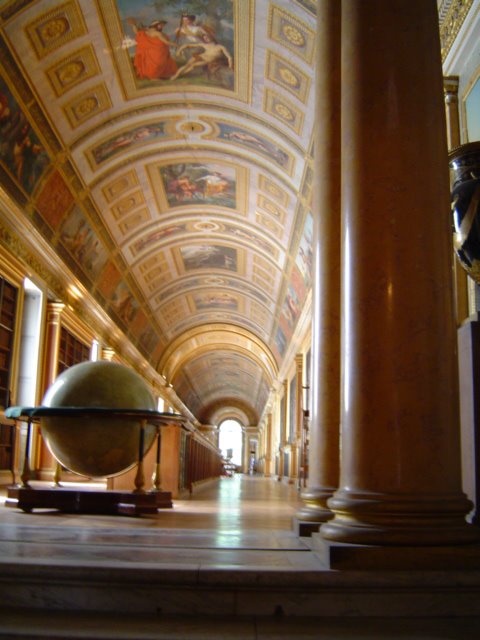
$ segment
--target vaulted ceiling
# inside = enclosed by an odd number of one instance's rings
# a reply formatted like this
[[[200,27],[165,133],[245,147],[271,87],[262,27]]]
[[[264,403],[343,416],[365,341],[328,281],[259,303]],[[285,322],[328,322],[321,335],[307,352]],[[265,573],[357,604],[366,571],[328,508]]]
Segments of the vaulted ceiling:
[[[313,95],[315,0],[18,0],[0,3],[1,76],[0,81],[0,183],[42,239],[47,241],[71,272],[152,366],[161,373],[198,420],[209,421],[219,407],[237,407],[254,424],[261,414],[271,387],[287,351],[310,289]]]
[[[311,285],[314,92],[313,85],[316,0],[4,0],[0,5],[0,197],[16,204],[10,222],[33,247],[47,243],[83,292],[114,322],[120,333],[167,382],[197,419],[207,423],[230,408],[254,425],[262,414],[270,389],[283,365],[308,304]],[[443,55],[447,53],[473,1],[439,0]],[[0,227],[0,242],[6,242],[9,231]]]

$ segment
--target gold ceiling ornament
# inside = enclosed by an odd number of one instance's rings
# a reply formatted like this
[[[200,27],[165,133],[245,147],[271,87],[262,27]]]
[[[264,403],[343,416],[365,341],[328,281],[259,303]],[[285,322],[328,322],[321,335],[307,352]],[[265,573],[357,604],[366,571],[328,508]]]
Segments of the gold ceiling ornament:
[[[193,228],[199,231],[204,232],[212,232],[221,231],[222,227],[218,224],[210,220],[200,221],[194,223]]]
[[[67,43],[77,38],[86,34],[86,28],[82,14],[76,2],[70,1],[57,6],[52,10],[43,14],[30,23],[26,27],[26,32],[38,59],[43,58]]]
[[[305,46],[305,38],[301,32],[294,26],[285,22],[282,26],[282,33],[286,36],[287,40],[296,46],[301,47]]]
[[[265,90],[264,107],[265,111],[281,121],[293,130],[298,135],[300,135],[303,127],[304,118],[304,114],[289,101],[287,101],[284,97],[269,89]]]
[[[279,74],[283,81],[290,86],[297,86],[298,84],[298,78],[290,69],[286,67],[283,67],[279,69]]]
[[[62,95],[74,87],[99,74],[100,70],[92,45],[87,45],[76,51],[74,53],[51,66],[46,72],[53,89],[58,97]]]
[[[312,64],[315,45],[315,33],[309,26],[291,14],[282,10],[275,6],[271,6],[269,18],[269,37],[276,42],[286,47],[297,55],[302,59],[309,64]]]
[[[218,276],[209,276],[203,279],[206,284],[218,286],[225,285],[226,283],[225,279]]]
[[[118,201],[116,203],[111,209],[112,214],[116,221],[118,220],[134,209],[139,207],[145,203],[144,191],[140,190],[136,190]]]
[[[127,191],[133,188],[139,184],[138,177],[135,170],[131,168],[131,170],[113,180],[102,188],[103,194],[108,203],[110,203]]]
[[[284,207],[288,207],[290,201],[290,197],[286,191],[285,191],[274,182],[262,174],[260,174],[259,179],[259,189],[268,193],[272,197],[280,204]]]
[[[157,370],[168,379],[173,381],[181,368],[186,361],[194,359],[202,354],[211,354],[213,350],[225,349],[232,357],[241,355],[258,364],[266,376],[270,385],[276,379],[278,372],[277,363],[269,347],[253,333],[246,329],[236,326],[232,326],[225,323],[217,323],[206,326],[194,327],[172,341],[165,350],[160,360]]]
[[[440,8],[439,14],[440,24],[440,34],[442,61],[444,61],[450,51],[461,28],[473,4],[473,0],[444,0]]]
[[[151,214],[148,208],[145,208],[138,210],[123,218],[121,222],[118,224],[118,228],[122,236],[127,236],[135,231],[139,226],[147,224],[151,219]]]
[[[196,121],[187,121],[189,122],[184,122],[179,125],[179,130],[187,134],[190,133],[202,133],[206,128],[204,125]]]
[[[305,103],[309,93],[311,83],[310,78],[297,67],[292,64],[292,62],[269,50],[268,49],[266,61],[266,76],[268,79],[289,92],[302,102]]]

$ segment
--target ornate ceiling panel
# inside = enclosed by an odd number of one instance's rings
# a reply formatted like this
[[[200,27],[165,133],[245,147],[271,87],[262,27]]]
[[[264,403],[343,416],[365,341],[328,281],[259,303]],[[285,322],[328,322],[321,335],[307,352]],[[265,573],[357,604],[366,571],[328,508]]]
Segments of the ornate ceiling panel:
[[[0,10],[1,61],[0,90],[0,178],[4,188],[64,262],[142,354],[173,384],[178,395],[195,414],[208,422],[210,407],[232,404],[250,416],[260,416],[274,377],[287,351],[310,289],[313,96],[313,64],[316,2],[310,0],[69,0],[4,1]],[[222,340],[211,340],[206,348],[190,337],[222,323]],[[189,343],[188,358],[180,345]],[[256,345],[250,351],[241,341]]]

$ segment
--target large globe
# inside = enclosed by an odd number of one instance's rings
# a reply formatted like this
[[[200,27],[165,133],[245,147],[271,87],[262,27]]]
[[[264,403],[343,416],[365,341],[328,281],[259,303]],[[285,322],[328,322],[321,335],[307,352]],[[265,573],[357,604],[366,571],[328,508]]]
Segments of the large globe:
[[[41,418],[41,431],[48,447],[56,459],[66,468],[78,474],[95,478],[115,476],[131,468],[138,460],[140,432],[140,420],[131,417],[79,415],[69,415],[65,417],[50,416]],[[156,409],[154,399],[146,383],[138,374],[128,367],[107,361],[94,361],[74,365],[61,373],[47,391],[42,402],[43,407],[78,409],[93,408],[151,410]],[[144,452],[148,451],[155,438],[156,426],[146,424],[144,436]]]

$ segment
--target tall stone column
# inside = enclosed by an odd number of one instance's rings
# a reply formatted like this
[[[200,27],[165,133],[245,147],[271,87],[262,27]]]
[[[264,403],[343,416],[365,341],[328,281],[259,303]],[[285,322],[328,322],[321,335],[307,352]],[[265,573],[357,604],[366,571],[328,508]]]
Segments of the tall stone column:
[[[292,482],[299,477],[299,472],[301,449],[301,440],[302,418],[303,414],[302,401],[303,373],[303,354],[296,354],[295,359],[296,372],[295,379],[295,405],[294,428],[293,437],[291,443],[291,458],[290,477]]]
[[[265,426],[265,471],[264,473],[265,477],[270,477],[272,473],[272,414],[269,412]]]
[[[324,539],[350,543],[385,545],[431,545],[460,544],[474,539],[474,528],[464,521],[470,505],[461,488],[455,320],[452,289],[452,257],[449,214],[449,183],[437,10],[435,0],[342,0],[342,325],[341,462],[340,487],[328,504],[336,516],[319,530]]]
[[[61,316],[65,307],[65,303],[55,302],[49,302],[47,305],[46,328],[45,351],[44,365],[42,385],[42,392],[44,393],[57,377],[58,367],[58,360],[60,340],[61,322]]]
[[[61,326],[61,316],[66,304],[59,302],[48,302],[46,312],[44,363],[42,379],[42,398],[46,391],[56,379],[58,371],[58,359],[60,342]],[[56,463],[52,455],[41,437],[40,430],[36,426],[34,438],[36,443],[35,447],[37,451],[37,465],[39,479],[50,479],[54,476]]]
[[[309,433],[308,487],[300,493],[305,505],[297,514],[297,520],[310,522],[312,526],[305,525],[302,533],[307,533],[307,529],[314,530],[333,515],[326,502],[338,487],[339,469],[340,375],[340,140],[340,18],[341,3],[337,0],[317,0],[317,58],[316,97],[315,172],[313,249],[314,253],[311,370],[311,417]]]
[[[456,76],[444,77],[444,92],[447,132],[448,149],[452,149],[460,145],[461,141],[460,136],[460,123],[458,97],[459,78]],[[460,264],[458,260],[454,259],[454,274],[455,290],[456,312],[457,324],[459,325],[469,316],[468,291],[469,283],[467,274]]]

